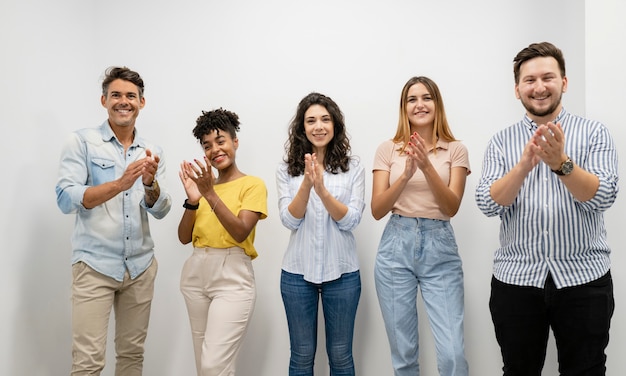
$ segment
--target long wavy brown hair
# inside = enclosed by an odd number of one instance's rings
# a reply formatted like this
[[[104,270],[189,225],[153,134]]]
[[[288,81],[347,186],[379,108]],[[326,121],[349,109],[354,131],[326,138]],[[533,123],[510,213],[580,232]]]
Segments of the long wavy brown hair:
[[[304,155],[312,152],[312,143],[307,139],[304,126],[304,119],[306,111],[313,105],[322,105],[329,113],[333,122],[334,130],[334,136],[328,144],[324,159],[325,170],[336,175],[340,171],[345,172],[349,170],[350,152],[351,150],[348,136],[346,130],[344,116],[338,106],[331,98],[319,93],[313,92],[304,97],[300,102],[295,115],[290,124],[288,132],[288,138],[285,144],[285,150],[286,154],[284,160],[288,165],[288,173],[292,176],[298,176],[304,174]]]

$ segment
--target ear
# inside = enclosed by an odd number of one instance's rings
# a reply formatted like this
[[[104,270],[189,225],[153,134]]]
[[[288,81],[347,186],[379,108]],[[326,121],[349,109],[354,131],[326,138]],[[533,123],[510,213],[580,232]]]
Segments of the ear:
[[[101,95],[101,105],[104,107],[106,107],[106,97],[103,95]]]
[[[237,137],[233,139],[233,142],[235,150],[237,150],[239,146],[239,141]]]
[[[519,85],[517,83],[514,88],[515,94],[516,99],[520,99],[519,89]]]
[[[563,86],[562,91],[564,94],[567,90],[568,84],[568,80],[566,75],[562,80],[563,80]]]
[[[140,109],[144,109],[143,108],[145,105],[145,98],[143,95],[140,99]]]

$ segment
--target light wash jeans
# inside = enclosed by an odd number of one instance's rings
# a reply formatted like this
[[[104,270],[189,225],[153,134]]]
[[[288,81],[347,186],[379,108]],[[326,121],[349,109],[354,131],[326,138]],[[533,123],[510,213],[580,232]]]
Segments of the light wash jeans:
[[[305,281],[302,275],[288,273],[283,270],[281,276],[281,291],[289,328],[291,351],[289,370],[289,376],[313,376],[313,372],[317,341],[318,305],[321,296],[322,307],[324,315],[326,338],[326,348],[329,361],[331,376],[355,376],[352,348],[355,318],[361,291],[360,271],[344,274],[337,280],[316,284]]]
[[[464,353],[464,335],[463,330],[464,308],[464,295],[462,262],[459,256],[454,234],[449,221],[404,217],[396,214],[392,214],[383,232],[375,263],[375,280],[377,293],[388,337],[395,376],[419,376],[418,348],[419,341],[418,328],[417,293],[420,288],[435,340],[438,368],[440,376],[468,376],[468,366]]]

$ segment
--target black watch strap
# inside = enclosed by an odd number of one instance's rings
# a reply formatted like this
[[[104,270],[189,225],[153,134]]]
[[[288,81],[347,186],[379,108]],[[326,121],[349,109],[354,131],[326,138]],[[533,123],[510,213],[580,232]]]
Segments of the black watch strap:
[[[567,157],[567,159],[561,164],[560,168],[556,170],[552,170],[552,172],[556,173],[557,175],[564,176],[569,175],[572,171],[574,167],[573,163],[569,157]]]
[[[188,199],[185,199],[185,201],[183,205],[184,208],[190,210],[197,210],[199,207],[199,203],[194,205],[188,203]]]

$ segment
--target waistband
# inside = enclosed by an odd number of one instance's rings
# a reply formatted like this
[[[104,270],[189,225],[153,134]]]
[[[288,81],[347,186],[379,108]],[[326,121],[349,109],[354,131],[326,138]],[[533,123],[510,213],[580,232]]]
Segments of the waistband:
[[[233,246],[235,247],[224,248],[202,247],[194,247],[194,253],[210,253],[229,254],[227,255],[234,254],[245,254],[245,252],[241,247]]]
[[[446,220],[436,219],[417,217],[407,217],[397,214],[392,214],[389,219],[389,223],[396,223],[405,226],[416,227],[422,229],[434,229],[439,228],[446,227],[450,226],[450,222]]]

